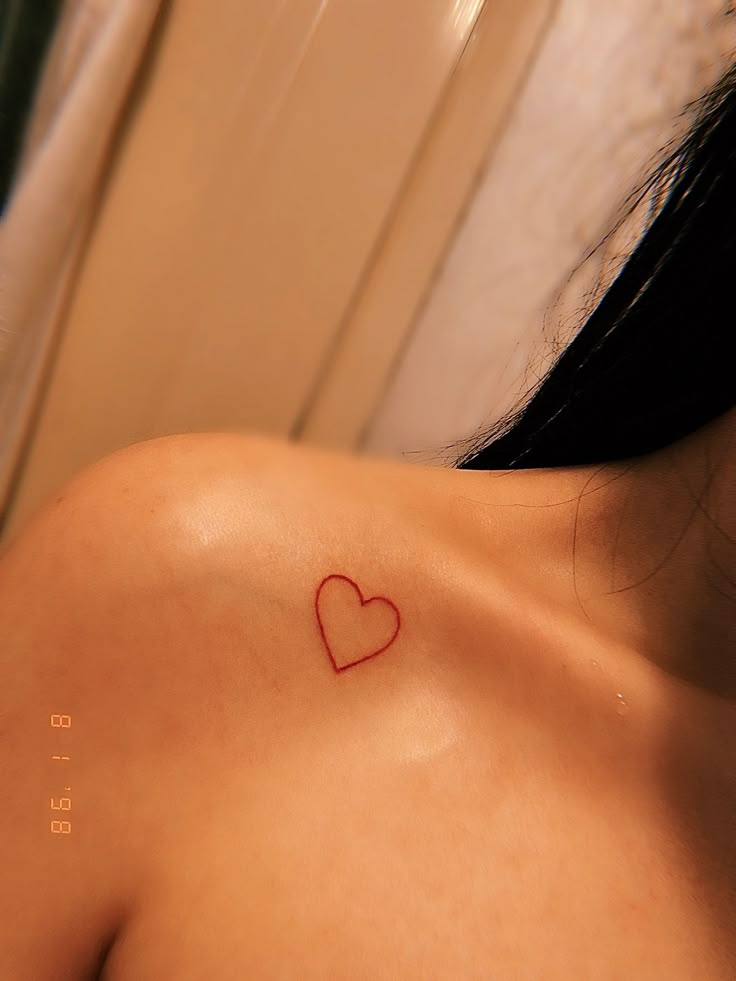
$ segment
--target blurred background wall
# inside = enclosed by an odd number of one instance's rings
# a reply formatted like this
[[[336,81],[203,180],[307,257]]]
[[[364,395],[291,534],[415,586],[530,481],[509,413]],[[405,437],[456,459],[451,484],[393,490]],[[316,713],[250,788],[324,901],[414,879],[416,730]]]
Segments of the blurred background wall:
[[[562,0],[502,139],[482,172],[472,202],[460,220],[455,238],[432,285],[401,358],[362,443],[366,451],[408,455],[408,459],[429,463],[445,461],[441,444],[457,440],[496,420],[513,403],[530,357],[546,357],[541,330],[547,312],[547,338],[554,340],[556,318],[575,317],[587,277],[571,285],[560,308],[551,309],[557,292],[586,251],[604,237],[617,205],[639,180],[650,157],[683,126],[675,119],[681,108],[717,79],[733,50],[736,27],[721,0],[619,0],[615,3],[584,0]]]
[[[223,0],[215,7],[192,0],[159,0],[65,0],[74,59],[57,37],[41,92],[46,130],[30,126],[42,154],[30,154],[0,226],[0,321],[9,342],[0,351],[0,500],[4,534],[18,527],[41,501],[86,464],[136,440],[182,431],[251,430],[351,451],[388,454],[439,464],[452,460],[441,448],[496,418],[515,397],[531,354],[539,348],[545,311],[577,261],[606,231],[615,208],[656,149],[676,131],[676,112],[718,76],[733,46],[733,20],[716,0],[402,0],[402,6],[369,0]],[[585,276],[566,292],[564,309],[574,319]],[[52,166],[48,146],[63,149],[64,167]],[[39,313],[38,299],[54,294],[54,303]]]

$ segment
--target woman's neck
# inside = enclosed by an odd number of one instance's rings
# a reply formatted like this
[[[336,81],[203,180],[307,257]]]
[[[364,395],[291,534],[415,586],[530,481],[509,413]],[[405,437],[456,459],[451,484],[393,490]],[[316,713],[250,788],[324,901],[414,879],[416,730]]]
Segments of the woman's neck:
[[[488,527],[488,538],[476,543],[533,580],[535,587],[553,595],[610,635],[689,684],[730,700],[736,697],[736,409],[669,448],[643,457],[597,466],[510,472],[453,472],[468,489],[456,499],[478,535],[479,519]]]

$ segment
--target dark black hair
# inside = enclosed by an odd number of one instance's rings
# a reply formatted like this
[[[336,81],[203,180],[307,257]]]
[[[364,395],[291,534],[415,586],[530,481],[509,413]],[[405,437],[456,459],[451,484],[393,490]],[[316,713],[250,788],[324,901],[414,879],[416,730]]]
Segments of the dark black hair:
[[[454,465],[456,469],[503,470],[590,465],[641,456],[680,440],[736,405],[736,77],[735,63],[705,95],[685,108],[694,118],[685,136],[666,146],[656,167],[629,197],[624,214],[630,216],[644,203],[650,210],[637,244],[596,306],[534,391],[484,434],[463,442],[473,444]],[[619,229],[624,216],[601,245]],[[582,262],[599,250],[600,244]]]
[[[32,4],[19,0],[5,0],[0,5],[0,217],[2,217],[17,169],[24,135],[47,50],[63,8],[61,0],[33,0]]]

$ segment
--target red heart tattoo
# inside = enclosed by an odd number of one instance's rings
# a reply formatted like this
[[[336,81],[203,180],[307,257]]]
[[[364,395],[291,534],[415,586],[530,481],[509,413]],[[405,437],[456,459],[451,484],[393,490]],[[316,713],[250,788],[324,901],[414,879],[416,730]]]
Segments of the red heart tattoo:
[[[385,651],[395,640],[400,628],[400,617],[398,609],[392,601],[382,596],[375,596],[365,601],[357,584],[347,576],[334,574],[325,578],[318,588],[315,600],[315,610],[322,638],[335,671],[340,672]]]

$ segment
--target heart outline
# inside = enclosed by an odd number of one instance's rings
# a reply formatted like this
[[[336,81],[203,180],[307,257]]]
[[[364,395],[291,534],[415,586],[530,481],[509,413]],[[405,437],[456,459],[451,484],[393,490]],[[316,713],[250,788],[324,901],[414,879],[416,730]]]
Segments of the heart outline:
[[[341,574],[332,574],[324,578],[317,589],[315,600],[315,611],[320,632],[326,649],[334,670],[338,673],[374,657],[383,652],[392,645],[398,635],[401,624],[401,618],[398,608],[395,603],[386,597],[377,595],[365,600],[358,584],[348,576]],[[328,582],[337,579],[348,582],[358,594],[362,609],[372,602],[379,601],[387,603],[394,611],[396,615],[396,628],[389,641],[377,650],[354,661],[338,666],[328,642],[319,609],[320,594]]]

